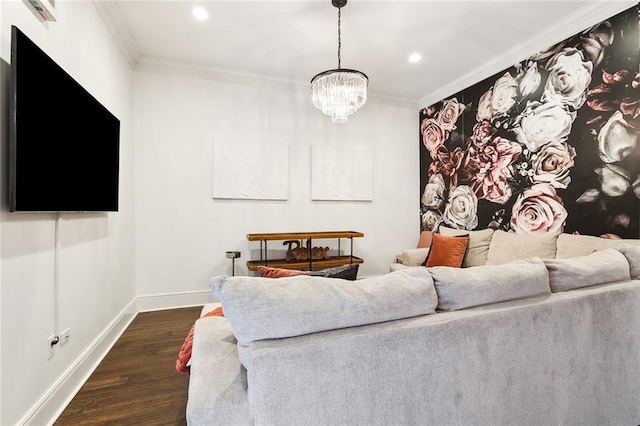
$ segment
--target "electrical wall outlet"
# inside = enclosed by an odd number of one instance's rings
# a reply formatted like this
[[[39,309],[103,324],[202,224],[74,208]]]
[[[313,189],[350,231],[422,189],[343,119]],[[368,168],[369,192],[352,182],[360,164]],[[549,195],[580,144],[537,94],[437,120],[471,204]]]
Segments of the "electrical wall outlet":
[[[46,351],[47,359],[51,359],[53,356],[55,352],[55,348],[59,341],[59,340],[58,336],[53,335],[48,338],[47,339],[47,344]]]
[[[63,346],[69,341],[70,337],[70,328],[68,328],[61,333],[60,338],[60,346]]]

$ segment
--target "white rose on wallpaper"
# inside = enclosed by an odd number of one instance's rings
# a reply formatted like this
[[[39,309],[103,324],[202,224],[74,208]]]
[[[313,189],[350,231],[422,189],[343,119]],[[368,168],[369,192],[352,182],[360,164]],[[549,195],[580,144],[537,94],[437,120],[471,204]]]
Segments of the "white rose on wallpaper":
[[[443,193],[444,193],[445,185],[444,180],[441,174],[437,174],[430,177],[429,181],[425,187],[421,201],[423,206],[429,209],[440,209],[440,208],[444,202]]]
[[[568,112],[561,103],[553,102],[542,103],[535,101],[528,103],[526,108],[516,120],[513,130],[515,132],[518,142],[523,143],[531,152],[536,152],[543,146],[551,141],[564,139],[570,134],[572,125],[576,115],[575,112]]]
[[[422,220],[422,231],[436,231],[439,225],[442,221],[442,215],[437,211],[433,210],[429,210],[423,213],[421,218]]]
[[[534,172],[532,179],[534,183],[549,183],[554,187],[560,189],[566,189],[571,181],[570,172],[572,167],[575,165],[574,160],[576,156],[575,148],[565,143],[557,141],[552,141],[542,147],[538,153],[532,156],[532,168]]]
[[[625,170],[618,166],[611,164],[606,164],[601,167],[596,168],[595,171],[598,175],[601,186],[601,191],[605,194],[612,197],[619,197],[625,194],[630,189],[629,175]]]
[[[592,63],[595,68],[601,63],[604,57],[606,47],[610,46],[614,39],[614,33],[610,22],[605,21],[598,24],[589,30],[585,31],[586,35],[581,37],[581,46],[583,51],[587,57]]]
[[[540,84],[541,80],[541,76],[538,70],[537,63],[532,61],[531,63],[520,80],[519,87],[520,93],[524,98],[537,90]]]
[[[449,199],[442,217],[443,221],[455,229],[464,229],[471,230],[477,227],[478,223],[477,211],[478,203],[478,199],[474,192],[467,185],[460,185],[452,190],[449,195]]]
[[[636,179],[632,185],[632,189],[634,193],[635,196],[639,199],[640,199],[640,174]]]
[[[444,101],[442,108],[439,112],[437,116],[438,122],[443,129],[449,131],[456,129],[455,124],[459,116],[464,110],[465,106],[459,103],[455,96],[454,98]]]
[[[508,71],[497,80],[493,87],[491,98],[491,108],[493,117],[505,114],[512,108],[516,101],[518,84]]]
[[[512,230],[516,233],[554,232],[563,230],[568,214],[554,188],[548,184],[536,184],[521,193],[516,200],[513,206],[510,224]]]
[[[478,104],[478,108],[476,116],[476,121],[481,122],[484,120],[491,121],[493,116],[492,112],[491,103],[491,99],[493,92],[493,88],[491,88],[483,94],[479,100]]]
[[[550,59],[546,66],[549,73],[542,98],[543,101],[554,101],[563,103],[578,110],[585,102],[588,88],[591,81],[591,74],[593,70],[593,64],[589,61],[585,61],[582,51],[573,48],[565,48]]]
[[[603,45],[597,40],[592,38],[586,37],[581,37],[581,43],[582,49],[589,60],[590,60],[594,67],[597,67],[601,62],[604,56],[605,51]]]
[[[640,136],[633,128],[628,125],[620,111],[616,111],[609,119],[605,125],[601,129],[597,136],[598,143],[599,155],[603,162],[610,163],[621,161],[634,150],[638,144],[638,140]]]

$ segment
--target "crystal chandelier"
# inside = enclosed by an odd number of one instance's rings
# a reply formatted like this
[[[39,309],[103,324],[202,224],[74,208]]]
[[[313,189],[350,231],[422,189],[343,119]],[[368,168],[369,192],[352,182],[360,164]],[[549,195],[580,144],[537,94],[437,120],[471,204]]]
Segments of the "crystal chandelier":
[[[324,71],[314,76],[311,81],[313,105],[325,114],[331,116],[333,123],[343,123],[347,121],[348,117],[365,104],[367,96],[368,77],[362,72],[355,70],[341,68],[341,8],[346,5],[347,0],[332,0],[332,5],[338,9],[338,68]]]

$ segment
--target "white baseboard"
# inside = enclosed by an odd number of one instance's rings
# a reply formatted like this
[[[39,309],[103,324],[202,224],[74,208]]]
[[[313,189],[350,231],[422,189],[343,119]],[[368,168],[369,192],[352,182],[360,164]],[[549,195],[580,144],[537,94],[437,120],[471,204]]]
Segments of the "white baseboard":
[[[137,298],[137,311],[142,312],[197,306],[215,302],[216,300],[208,289],[204,291],[173,293],[153,295],[139,296]]]
[[[24,426],[31,426],[52,425],[63,411],[136,316],[140,312],[177,308],[202,305],[216,301],[210,291],[139,296],[133,299],[66,371],[60,378],[20,421],[17,425]]]
[[[69,368],[61,377],[24,417],[18,424],[27,426],[32,425],[52,425],[96,368],[137,314],[135,299],[130,302]]]

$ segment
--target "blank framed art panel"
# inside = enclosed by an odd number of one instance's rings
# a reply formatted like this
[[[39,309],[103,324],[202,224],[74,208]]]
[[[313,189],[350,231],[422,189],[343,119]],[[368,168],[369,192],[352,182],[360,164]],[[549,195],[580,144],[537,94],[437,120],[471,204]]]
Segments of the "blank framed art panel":
[[[289,183],[289,145],[258,140],[217,137],[213,139],[212,164],[212,198],[217,199],[277,200],[288,200]]]

